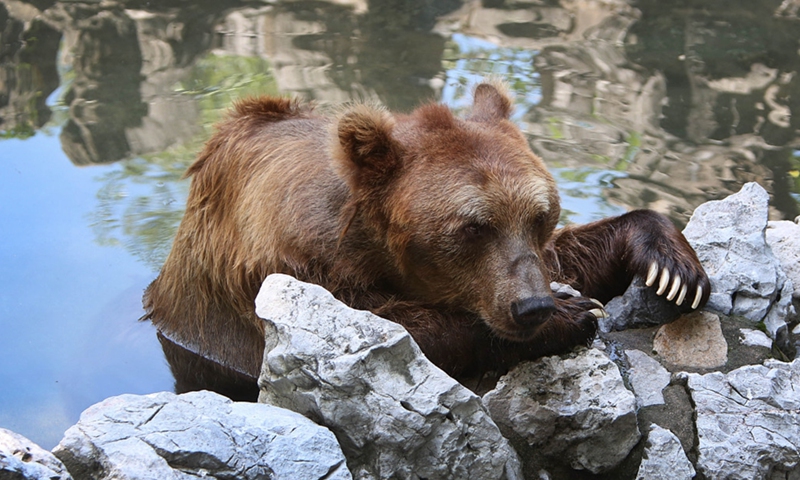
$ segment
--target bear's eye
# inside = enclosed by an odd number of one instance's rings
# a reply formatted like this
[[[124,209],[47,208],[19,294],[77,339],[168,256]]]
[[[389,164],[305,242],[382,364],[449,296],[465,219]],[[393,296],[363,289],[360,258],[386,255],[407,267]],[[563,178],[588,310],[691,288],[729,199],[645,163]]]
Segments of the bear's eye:
[[[552,231],[552,227],[549,224],[548,220],[548,216],[543,213],[540,213],[533,218],[530,224],[531,232],[542,241],[545,241],[550,235]]]
[[[461,230],[463,235],[470,240],[476,240],[488,236],[492,228],[487,224],[480,223],[476,222],[472,222],[463,226]]]
[[[537,228],[542,228],[546,221],[547,221],[547,217],[544,213],[540,213],[536,215],[531,219],[531,224],[534,228],[539,229]]]

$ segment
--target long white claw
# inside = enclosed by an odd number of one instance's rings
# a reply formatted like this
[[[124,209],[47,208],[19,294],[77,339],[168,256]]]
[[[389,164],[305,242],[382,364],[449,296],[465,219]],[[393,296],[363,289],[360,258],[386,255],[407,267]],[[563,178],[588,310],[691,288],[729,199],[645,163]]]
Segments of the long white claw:
[[[696,309],[700,303],[701,299],[703,295],[703,290],[702,286],[698,286],[697,288],[696,295],[691,307],[692,309]]]
[[[675,276],[672,283],[671,287],[666,297],[667,301],[672,301],[675,297],[681,285],[681,280],[679,276]]]
[[[648,272],[645,282],[646,286],[650,287],[654,284],[658,271],[658,266],[656,261],[653,261],[650,266]]]
[[[605,307],[604,306],[600,301],[594,298],[590,298],[590,302],[591,301],[597,305],[601,308]]]
[[[685,296],[687,292],[687,288],[686,284],[684,284],[681,289],[677,299],[676,300],[676,304],[677,306],[681,306],[685,298]]]
[[[609,317],[607,313],[604,309],[600,308],[596,308],[598,309],[593,309],[588,312],[593,315],[598,319],[605,318]]]
[[[661,274],[657,291],[657,295],[662,295],[666,289],[669,282],[669,273],[666,267],[664,267]]]

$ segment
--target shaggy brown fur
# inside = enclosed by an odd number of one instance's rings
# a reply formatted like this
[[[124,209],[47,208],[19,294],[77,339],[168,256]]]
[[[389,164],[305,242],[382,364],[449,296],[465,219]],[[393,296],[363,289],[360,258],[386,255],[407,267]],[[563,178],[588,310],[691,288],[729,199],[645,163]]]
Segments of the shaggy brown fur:
[[[165,349],[179,357],[184,348],[235,372],[245,379],[258,377],[264,343],[262,321],[255,316],[253,301],[265,276],[280,272],[323,286],[352,307],[370,310],[405,326],[433,362],[455,376],[505,368],[522,359],[562,352],[591,340],[596,331],[596,306],[587,296],[605,301],[623,292],[635,274],[653,277],[653,270],[668,276],[673,301],[682,287],[690,305],[699,285],[701,306],[708,299],[709,283],[696,256],[681,234],[662,215],[642,210],[587,225],[555,230],[561,210],[554,180],[509,117],[513,104],[501,86],[486,83],[476,87],[473,110],[466,119],[456,118],[444,105],[424,105],[409,115],[394,115],[362,104],[329,119],[289,100],[266,97],[242,101],[219,127],[187,174],[193,177],[186,213],[161,274],[144,293],[146,314],[163,334]],[[198,365],[172,361],[177,376],[185,377],[178,390],[215,387]],[[587,297],[554,298],[548,285],[551,280],[572,284]],[[672,288],[676,276],[682,281]]]

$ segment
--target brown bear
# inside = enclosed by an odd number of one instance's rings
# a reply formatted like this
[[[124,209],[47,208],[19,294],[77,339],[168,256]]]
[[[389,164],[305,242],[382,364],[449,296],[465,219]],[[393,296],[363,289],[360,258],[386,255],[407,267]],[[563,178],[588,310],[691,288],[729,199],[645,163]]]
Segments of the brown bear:
[[[622,293],[637,274],[667,299],[692,310],[703,305],[709,296],[709,281],[691,246],[665,216],[642,209],[590,224],[556,229],[561,210],[554,180],[510,118],[513,103],[502,85],[482,82],[474,91],[474,104],[467,118],[457,118],[445,105],[427,104],[404,116],[359,104],[334,116],[322,116],[293,100],[265,97],[240,101],[218,128],[186,175],[193,177],[185,214],[162,272],[144,293],[146,316],[157,326],[180,391],[204,388],[229,391],[237,385],[253,386],[261,365],[265,330],[254,312],[254,299],[264,278],[271,273],[284,273],[323,286],[352,308],[365,309],[403,325],[433,362],[455,377],[506,369],[517,361],[563,352],[594,338],[600,303]],[[570,284],[585,297],[553,296],[550,281]]]

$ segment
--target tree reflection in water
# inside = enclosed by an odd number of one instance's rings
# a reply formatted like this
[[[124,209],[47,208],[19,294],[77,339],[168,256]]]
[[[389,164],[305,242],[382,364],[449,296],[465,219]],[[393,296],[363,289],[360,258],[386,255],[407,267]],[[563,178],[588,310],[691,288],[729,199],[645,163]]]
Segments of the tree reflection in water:
[[[796,1],[684,0],[679,2],[571,0],[530,3],[499,0],[396,3],[376,0],[274,2],[269,5],[233,2],[200,2],[190,7],[170,1],[153,4],[135,1],[94,3],[0,0],[0,117],[3,136],[26,137],[53,117],[45,99],[59,86],[68,117],[61,131],[62,148],[76,165],[120,162],[99,179],[98,209],[89,219],[101,244],[121,244],[154,269],[161,265],[182,212],[187,185],[181,178],[217,118],[235,96],[281,92],[328,104],[364,99],[402,111],[434,98],[461,109],[471,84],[489,73],[506,79],[519,98],[515,116],[535,149],[556,172],[564,198],[564,223],[583,222],[632,208],[653,207],[683,225],[697,204],[733,193],[746,181],[758,181],[772,193],[773,218],[794,218],[800,211],[800,52]]]
[[[235,98],[268,93],[277,94],[277,88],[267,62],[257,57],[220,56],[211,54],[199,61],[184,82],[175,85],[175,95],[191,96],[199,107],[198,132],[184,143],[176,144],[162,152],[146,154],[120,162],[118,167],[99,177],[98,208],[90,220],[100,245],[121,245],[155,271],[159,270],[169,252],[173,237],[183,215],[189,182],[183,175],[208,137],[215,122],[222,117]]]

